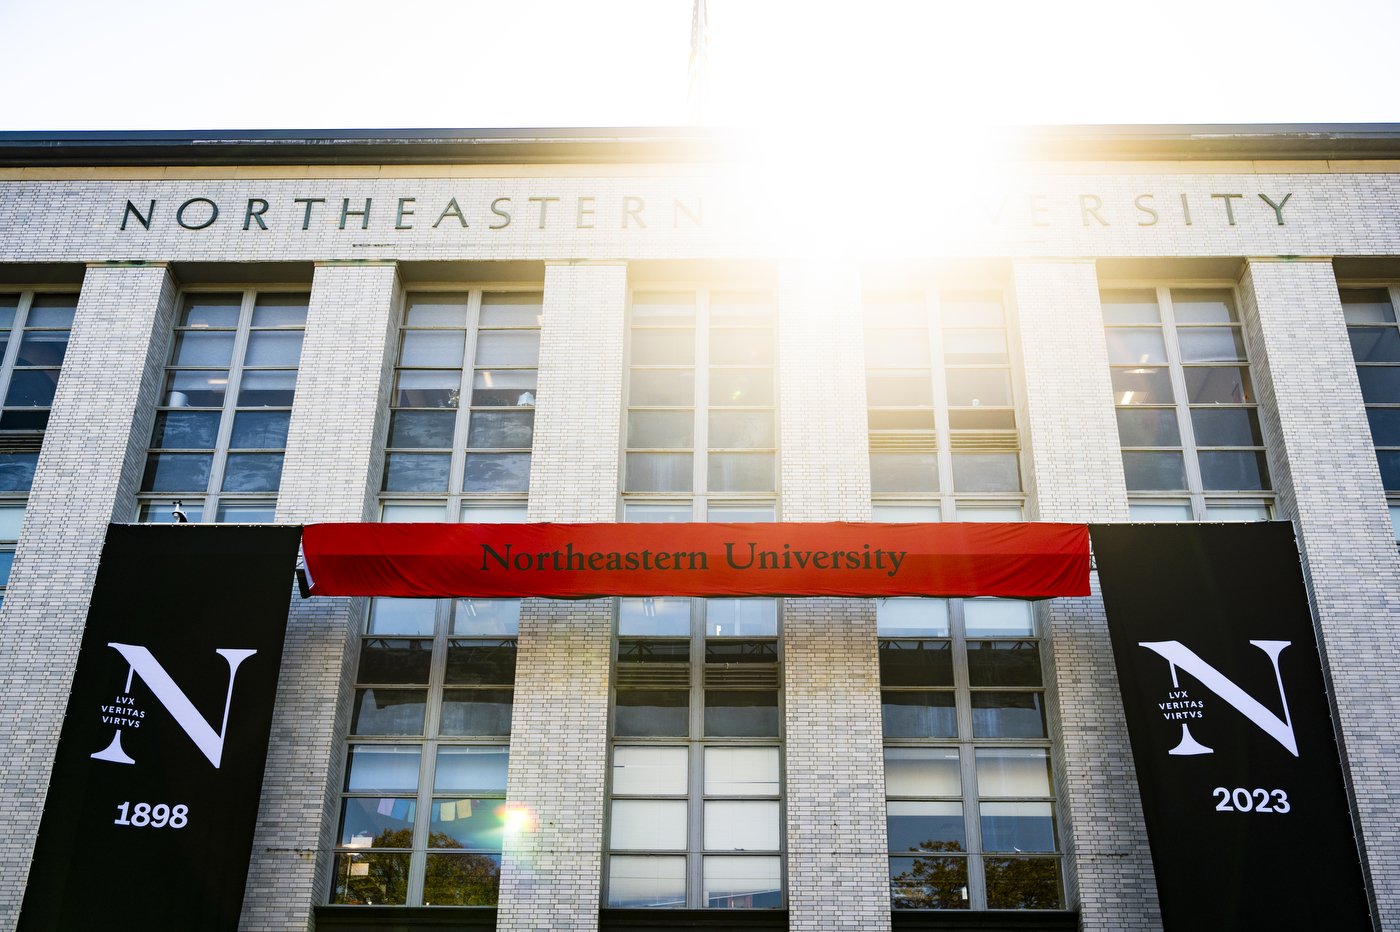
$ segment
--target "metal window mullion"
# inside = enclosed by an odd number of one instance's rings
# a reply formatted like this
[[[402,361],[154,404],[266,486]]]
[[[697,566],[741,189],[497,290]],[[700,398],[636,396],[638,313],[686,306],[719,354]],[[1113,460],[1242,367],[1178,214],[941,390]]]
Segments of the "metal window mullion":
[[[476,367],[476,350],[479,340],[480,312],[484,290],[477,288],[468,290],[468,303],[464,341],[464,351],[458,407],[456,414],[447,495],[447,521],[457,523],[460,519],[465,471],[465,461],[471,414],[471,403]]]
[[[418,808],[414,829],[414,843],[410,860],[407,894],[407,905],[422,904],[426,863],[426,855],[430,833],[434,781],[447,643],[453,604],[451,600],[438,600],[435,607],[434,632],[420,765]]]
[[[705,600],[698,598],[691,598],[691,671],[689,761],[686,904],[688,908],[703,908],[702,896],[704,839],[703,830],[704,785],[703,781],[704,753],[704,684],[705,662],[704,642],[707,631]]]
[[[976,787],[975,750],[973,740],[963,603],[963,599],[949,599],[949,618],[954,656],[953,660],[958,726],[957,746],[959,750],[959,757],[965,832],[968,846],[967,865],[969,906],[973,910],[987,909],[985,883],[982,869],[980,823]]]
[[[213,523],[216,519],[233,423],[236,416],[237,398],[249,336],[252,312],[255,301],[255,292],[250,290],[243,293],[238,326],[235,332],[235,341],[228,371],[224,404],[222,410],[203,515],[201,523]]]
[[[928,289],[925,293],[926,316],[929,336],[932,387],[935,415],[936,452],[939,476],[939,490],[937,497],[940,507],[939,521],[956,521],[956,507],[953,496],[951,437],[950,419],[942,334],[941,298],[937,289]]]
[[[1169,286],[1159,285],[1157,291],[1159,308],[1174,397],[1188,489],[1186,491],[1190,498],[1194,520],[1201,521],[1205,519],[1203,484],[1197,459],[1194,433],[1184,375],[1184,367],[1181,361],[1176,332],[1176,324]]]
[[[707,521],[708,497],[708,422],[709,402],[708,393],[710,362],[709,355],[710,336],[709,288],[697,288],[695,292],[695,375],[693,470],[692,486],[695,496],[693,508],[693,519],[700,522]]]
[[[10,333],[9,342],[0,365],[0,399],[7,397],[10,380],[14,369],[27,317],[35,296],[35,291],[23,291],[20,295]]]

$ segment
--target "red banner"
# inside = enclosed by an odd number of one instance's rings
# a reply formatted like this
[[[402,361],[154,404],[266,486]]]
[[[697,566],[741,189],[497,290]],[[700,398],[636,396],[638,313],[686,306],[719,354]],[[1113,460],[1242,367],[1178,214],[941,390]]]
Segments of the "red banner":
[[[634,524],[389,524],[313,524],[304,529],[303,546],[312,594],[328,596],[593,598],[611,596],[830,596],[853,597],[930,596],[996,596],[1029,599],[1089,595],[1089,536],[1085,525],[1042,523],[878,524],[874,523]]]

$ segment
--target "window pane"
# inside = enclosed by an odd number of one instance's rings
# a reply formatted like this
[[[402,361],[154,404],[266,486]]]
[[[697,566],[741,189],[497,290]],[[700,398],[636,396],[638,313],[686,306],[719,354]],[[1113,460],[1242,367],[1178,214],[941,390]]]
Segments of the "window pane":
[[[973,692],[972,697],[973,736],[981,738],[1042,738],[1047,737],[1043,694],[1038,692]]]
[[[962,795],[959,751],[955,748],[886,748],[884,752],[886,784],[886,791],[889,796],[925,796],[954,797]]]
[[[514,684],[517,653],[516,641],[493,639],[489,641],[450,641],[447,650],[444,682],[448,685],[468,685],[473,686],[496,685],[508,686]]]
[[[251,448],[278,449],[285,447],[289,428],[290,411],[241,411],[236,414],[229,444],[231,449],[247,449]],[[168,412],[172,416],[192,415],[210,417],[217,430],[217,415],[213,413]]]
[[[1187,487],[1182,453],[1178,451],[1146,452],[1142,451],[1124,451],[1122,455],[1127,489],[1133,491],[1185,490]]]
[[[937,453],[870,453],[871,489],[873,493],[899,492],[939,492]]]
[[[516,453],[494,454],[470,453],[465,458],[463,492],[529,492],[531,459],[531,453]]]
[[[429,847],[464,848],[491,851],[501,851],[504,828],[505,803],[502,799],[476,799],[436,800],[432,805]]]
[[[868,371],[866,375],[867,403],[870,407],[891,406],[933,406],[931,371],[927,369]]]
[[[296,370],[275,370],[271,371],[245,371],[241,377],[237,404],[241,407],[266,406],[290,406],[293,402],[298,374]]]
[[[1031,641],[969,641],[967,645],[968,655],[969,686],[1043,686],[1038,643]]]
[[[609,859],[608,905],[616,907],[684,907],[686,900],[686,859],[682,857],[654,857],[614,856]]]
[[[263,524],[275,521],[276,502],[260,502],[258,503],[230,504],[220,504],[216,512],[216,523],[222,523]],[[197,517],[191,516],[191,521],[199,521]]]
[[[473,448],[529,448],[533,443],[534,410],[524,411],[475,411],[471,413],[467,446]]]
[[[1393,403],[1400,402],[1400,367],[1382,367],[1364,366],[1356,369],[1364,401],[1369,404],[1380,403]],[[22,373],[16,372],[15,378]]]
[[[691,453],[627,453],[626,460],[625,490],[630,491],[657,492],[690,492],[693,485],[693,458]]]
[[[437,751],[434,784],[434,792],[484,793],[505,793],[509,761],[509,748],[504,746],[465,747],[459,746],[440,746]]]
[[[231,363],[236,333],[229,331],[185,331],[176,333],[171,356],[171,364],[189,366],[228,367]],[[61,352],[56,362],[16,363],[22,365],[56,365],[61,363],[62,356]],[[25,347],[21,345],[21,359]],[[30,334],[26,334],[25,341],[28,342]],[[64,332],[64,344],[68,335]]]
[[[878,633],[882,636],[907,637],[950,637],[947,600],[906,597],[876,599]]]
[[[481,366],[538,366],[540,335],[538,331],[499,331],[478,333],[475,364]]]
[[[15,552],[11,550],[9,551],[0,551],[0,589],[7,586],[12,569],[15,556]]]
[[[51,412],[46,410],[11,410],[0,412],[0,430],[46,430]],[[3,354],[4,341],[0,339],[0,354]]]
[[[468,301],[468,295],[447,293],[441,294],[418,293],[409,295],[405,320],[408,327],[465,327]]]
[[[423,725],[427,696],[427,690],[379,689],[356,689],[350,734],[363,735],[422,735]]]
[[[331,898],[333,904],[387,906],[403,905],[406,901],[408,880],[409,858],[408,854],[367,853],[335,854],[333,870],[334,877]]]
[[[619,608],[619,634],[635,636],[670,636],[689,637],[691,632],[691,607],[689,598],[621,598]]]
[[[1114,402],[1121,405],[1134,404],[1170,404],[1174,401],[1169,368],[1114,368],[1110,370]]]
[[[925,687],[954,686],[951,642],[946,641],[880,640],[879,648],[880,684],[889,687]]]
[[[652,748],[646,747],[616,747],[614,751],[613,776],[613,793],[624,795],[684,795],[688,789],[688,753],[685,747]]]
[[[229,453],[226,459],[222,488],[223,492],[260,492],[277,491],[279,487],[284,455],[280,453]]]
[[[59,369],[43,369],[39,370],[14,370],[4,404],[8,406],[48,406],[52,404],[60,373]],[[222,392],[220,392],[218,404],[222,402]]]
[[[1235,522],[1241,522],[1264,521],[1269,520],[1268,507],[1264,505],[1208,505],[1206,509],[1206,521]]]
[[[782,906],[780,858],[774,857],[711,857],[704,857],[702,897],[704,906],[710,908],[776,908]]]
[[[882,712],[883,734],[891,738],[956,737],[957,729],[954,696],[953,691],[921,692],[904,692],[882,691]]]
[[[988,909],[1058,909],[1062,907],[1059,877],[1059,860],[1051,858],[984,858]]]
[[[709,373],[709,404],[713,406],[772,406],[774,402],[773,370],[769,369],[711,369]]]
[[[962,802],[917,801],[889,801],[887,805],[887,836],[889,851],[966,851],[966,844]]]
[[[769,492],[775,490],[775,478],[774,473],[775,453],[710,453],[707,458],[708,474],[708,487],[709,491],[734,492]],[[690,491],[688,485],[676,491]],[[661,491],[658,489],[646,489],[643,491]],[[689,456],[681,453],[688,460]]]
[[[387,455],[383,487],[384,491],[411,492],[447,492],[451,457],[447,454],[416,454],[392,453]]]
[[[464,358],[465,332],[460,330],[425,330],[404,332],[399,364],[404,367],[447,368],[462,368]]]
[[[1374,445],[1379,446],[1400,446],[1400,409],[1394,408],[1367,408],[1366,412]]]
[[[973,505],[965,504],[957,505],[956,520],[960,522],[1020,522],[1023,516],[1019,505],[1005,505],[999,506]]]
[[[868,409],[867,414],[867,425],[869,430],[914,430],[933,431],[937,427],[935,413],[931,408],[916,408],[912,409]]]
[[[713,324],[725,323],[772,326],[774,310],[772,294],[765,292],[750,293],[728,292],[712,292],[710,298],[710,319]]]
[[[441,503],[430,504],[416,503],[385,502],[382,506],[381,521],[387,523],[441,523],[446,521],[446,505]]]
[[[178,370],[168,372],[166,378],[164,404],[173,407],[223,407],[228,378],[226,371],[192,371]],[[14,377],[22,375],[45,375],[42,373],[25,373],[15,372]],[[15,394],[13,378],[10,396]],[[52,398],[51,386],[47,397]],[[6,404],[16,403],[7,398]],[[53,373],[55,385],[57,373]]]
[[[1172,289],[1171,294],[1174,315],[1178,323],[1229,323],[1238,321],[1235,309],[1233,296],[1230,292],[1222,290]]]
[[[1109,361],[1112,365],[1164,365],[1168,362],[1161,329],[1156,328],[1107,328],[1105,332]]]
[[[156,412],[151,446],[157,448],[190,449],[214,448],[221,416],[219,412],[191,411]]]
[[[268,327],[305,327],[309,306],[309,293],[291,293],[289,294],[258,294],[253,312],[251,326],[255,328]]]
[[[383,638],[369,638],[362,643],[356,682],[378,684],[428,684],[433,645],[431,639]]]
[[[708,639],[705,644],[705,662],[730,664],[735,663],[777,663],[777,642],[765,640],[746,640],[725,637]]]
[[[664,365],[693,365],[695,361],[695,332],[689,329],[661,330],[649,330],[640,329],[631,331],[631,363],[635,366]]]
[[[1016,428],[1015,412],[1011,409],[954,409],[949,411],[950,428],[954,430],[1008,430]]]
[[[704,846],[706,850],[751,851],[777,850],[781,847],[779,824],[779,803],[775,801],[710,800],[704,803]]]
[[[1104,321],[1109,324],[1125,324],[1156,323],[1160,322],[1160,311],[1155,290],[1141,290],[1139,291],[1105,292],[1101,293],[1101,302]]]
[[[400,448],[450,448],[455,434],[456,413],[449,411],[394,411],[391,417],[388,446]]]
[[[480,322],[481,327],[538,327],[542,325],[543,309],[543,294],[536,292],[503,292],[499,293],[487,293],[482,296]]]
[[[378,635],[433,635],[436,601],[427,599],[412,599],[380,597],[373,599],[367,633]]]
[[[253,331],[249,336],[244,365],[252,367],[273,366],[296,367],[299,363],[303,341],[303,333],[299,331],[278,332],[274,331]]]
[[[510,734],[513,704],[513,691],[509,689],[445,689],[443,693],[440,729],[440,734],[456,736],[504,736]]]
[[[779,750],[775,748],[706,748],[704,762],[704,794],[709,795],[778,795],[780,784]]]
[[[1180,522],[1193,520],[1191,506],[1186,503],[1154,504],[1139,503],[1130,503],[1130,520],[1137,522]]]
[[[714,411],[709,413],[709,433],[708,442],[710,448],[737,448],[741,449],[760,448],[772,448],[775,444],[774,416],[772,411]]]
[[[1034,615],[1032,603],[1020,600],[985,598],[963,600],[963,607],[966,633],[968,637],[996,637],[1035,636]]]
[[[777,603],[775,599],[709,599],[705,601],[706,637],[777,637]]]
[[[642,293],[638,292],[633,295],[632,313],[634,320],[652,325],[679,324],[693,324],[695,313],[695,293],[674,292],[664,292]]]
[[[346,770],[345,791],[365,793],[414,793],[418,789],[421,748],[415,745],[351,745]]]
[[[538,371],[532,370],[477,370],[473,376],[473,388],[470,403],[475,406],[531,406],[535,404],[538,379]]]
[[[202,492],[207,490],[212,462],[212,454],[148,454],[141,491],[175,492],[179,491]],[[0,488],[8,491],[21,475],[26,476],[23,488],[28,489],[37,460],[37,454],[2,454],[0,458]],[[6,461],[5,457],[29,457],[29,459]]]
[[[1049,750],[1041,748],[1017,748],[995,749],[978,748],[976,752],[976,767],[979,795],[983,797],[1044,797],[1052,795],[1049,765]]]
[[[945,326],[1003,326],[1005,322],[1000,293],[962,292],[942,292],[940,296],[941,315]]]
[[[1116,409],[1119,438],[1122,446],[1181,446],[1177,416],[1175,409],[1142,408],[1138,409]]]
[[[1191,404],[1234,404],[1251,403],[1255,402],[1248,367],[1189,367],[1184,370],[1188,399]]]
[[[627,446],[631,448],[672,448],[691,449],[694,445],[694,414],[690,411],[649,411],[640,410],[627,412]]]
[[[26,509],[25,505],[21,504],[0,506],[0,540],[12,541],[18,539]]]
[[[939,505],[872,503],[872,521],[897,523],[940,522],[940,510]]]
[[[866,331],[864,345],[864,359],[866,367],[925,367],[932,364],[928,329],[911,329],[907,330],[882,330]]]
[[[402,371],[398,375],[397,405],[402,407],[457,408],[459,399],[462,374],[457,370],[424,370],[420,371]]]
[[[1005,331],[1001,329],[977,330],[945,330],[943,334],[944,356],[946,363],[952,365],[1009,363],[1009,357]]]
[[[523,503],[515,504],[504,503],[502,504],[463,504],[460,514],[460,522],[465,523],[526,523],[529,508]]]
[[[521,604],[520,599],[479,599],[465,598],[457,600],[450,633],[454,635],[487,636],[514,636],[518,635]]]
[[[681,800],[613,800],[611,814],[610,848],[618,849],[651,850],[686,850],[688,802]]]
[[[694,405],[694,370],[656,370],[634,369],[629,371],[629,384],[628,403],[632,406],[687,407]]]
[[[1178,342],[1183,363],[1246,360],[1244,341],[1239,328],[1194,328],[1182,327],[1177,330]]]
[[[1390,301],[1388,289],[1344,289],[1340,291],[1346,323],[1372,323],[1395,322],[1395,316]]]
[[[416,800],[408,798],[391,798],[351,798],[343,800],[338,843],[342,847],[363,848],[408,848],[412,846],[413,821],[416,813]]]
[[[1191,414],[1197,446],[1261,446],[1263,441],[1257,413],[1254,409],[1234,408],[1193,408]]]
[[[1008,406],[1012,404],[1009,371],[1002,369],[963,369],[947,371],[946,376],[950,407],[987,406]]]
[[[1219,490],[1253,491],[1266,489],[1270,487],[1266,458],[1264,452],[1242,451],[1199,451],[1198,456],[1202,477],[1203,488],[1208,491]]]
[[[924,909],[970,909],[967,884],[967,859],[963,857],[934,857],[908,858],[892,857],[890,861],[891,908],[897,910]]]
[[[704,728],[706,737],[777,737],[779,729],[777,692],[765,690],[705,690]]]
[[[956,453],[952,455],[954,487],[958,492],[1019,492],[1021,488],[1019,473],[1019,459],[1017,454],[968,454]]]
[[[772,365],[774,358],[772,330],[732,330],[712,329],[709,334],[709,361],[711,365]]]
[[[178,322],[179,327],[220,328],[233,328],[237,326],[243,297],[239,294],[190,294],[185,297],[185,305]]]
[[[688,690],[651,690],[621,689],[616,692],[615,715],[615,735],[619,737],[684,737],[688,735]]]

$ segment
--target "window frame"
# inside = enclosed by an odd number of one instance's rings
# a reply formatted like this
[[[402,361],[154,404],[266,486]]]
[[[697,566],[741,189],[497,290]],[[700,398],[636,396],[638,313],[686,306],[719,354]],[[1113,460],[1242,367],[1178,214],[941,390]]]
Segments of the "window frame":
[[[17,296],[14,319],[7,332],[7,345],[0,357],[0,404],[7,397],[19,350],[28,321],[29,313],[36,297],[46,295],[72,295],[81,301],[81,286],[27,286],[22,284],[0,288],[4,294]],[[6,453],[39,453],[48,426],[38,429],[7,429],[0,433],[7,443]],[[0,491],[0,504],[26,504],[31,490]],[[19,410],[52,411],[51,405],[45,407],[15,408],[3,410]],[[66,362],[66,347],[64,363],[57,368],[61,374]],[[71,344],[72,326],[68,330]]]
[[[1362,290],[1383,289],[1387,291],[1393,311],[1397,316],[1397,321],[1354,325],[1360,327],[1387,327],[1400,330],[1400,283],[1393,280],[1337,279],[1337,285],[1340,302],[1342,292],[1350,290]],[[1388,508],[1400,508],[1400,489],[1384,490]],[[1357,371],[1362,366],[1400,368],[1400,363],[1358,363],[1353,356],[1352,365]],[[1400,446],[1378,446],[1370,433],[1368,416],[1368,432],[1373,452],[1390,451],[1400,452]],[[1362,399],[1363,411],[1374,407],[1400,409],[1400,403],[1369,403]],[[1347,329],[1350,349],[1350,331],[1353,325],[1346,322],[1344,317],[1344,325]],[[1397,545],[1400,546],[1400,531],[1396,531]]]

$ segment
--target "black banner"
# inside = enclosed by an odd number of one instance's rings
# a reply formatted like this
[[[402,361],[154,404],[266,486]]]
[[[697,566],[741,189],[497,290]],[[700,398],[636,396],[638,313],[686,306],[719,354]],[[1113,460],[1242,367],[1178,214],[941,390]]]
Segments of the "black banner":
[[[98,571],[18,926],[20,932],[147,932],[158,929],[234,932],[238,925],[257,815],[300,531],[298,526],[110,525]]]
[[[1165,927],[1169,931],[1371,929],[1368,905],[1312,621],[1292,526],[1283,522],[1238,524],[1094,525],[1090,527],[1140,789]]]

